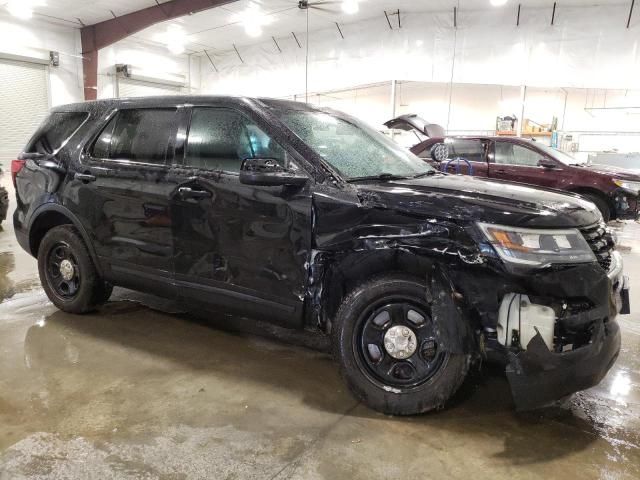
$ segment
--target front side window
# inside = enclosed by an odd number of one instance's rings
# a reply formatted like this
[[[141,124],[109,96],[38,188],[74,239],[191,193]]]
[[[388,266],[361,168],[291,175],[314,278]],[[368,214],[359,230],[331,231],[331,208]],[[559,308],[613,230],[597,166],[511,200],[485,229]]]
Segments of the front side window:
[[[243,160],[250,158],[275,159],[281,166],[286,167],[286,157],[285,150],[251,120],[236,111],[222,108],[194,108],[185,151],[185,166],[200,169],[231,172],[239,172]]]
[[[88,112],[55,112],[50,114],[40,127],[26,147],[25,152],[32,153],[37,153],[50,154],[55,152],[63,146],[66,142],[88,117]]]
[[[538,163],[542,156],[540,153],[525,147],[509,142],[505,142],[497,141],[495,144],[495,163],[502,164],[506,164],[524,166],[538,166]]]
[[[449,158],[461,158],[475,162],[485,162],[485,145],[483,141],[479,139],[466,139],[456,138],[450,140],[446,143],[449,148]]]
[[[352,119],[347,120],[332,114],[320,111],[300,110],[287,110],[279,113],[280,119],[304,142],[347,179],[363,177],[375,177],[383,175],[406,176],[414,176],[434,170],[427,163],[375,130]]]
[[[168,147],[175,127],[176,108],[171,109],[141,109],[123,110],[117,113],[101,133],[94,144],[91,153],[93,157],[105,159],[124,160],[141,163],[164,165],[167,160]]]

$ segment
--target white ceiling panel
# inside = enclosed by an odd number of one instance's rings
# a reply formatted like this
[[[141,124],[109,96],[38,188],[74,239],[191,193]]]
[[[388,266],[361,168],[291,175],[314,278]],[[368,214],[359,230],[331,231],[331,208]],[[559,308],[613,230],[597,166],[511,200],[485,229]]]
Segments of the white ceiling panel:
[[[291,38],[291,32],[295,32],[302,43],[306,31],[307,11],[298,8],[298,0],[238,0],[229,4],[153,26],[135,35],[138,40],[156,43],[166,30],[168,23],[181,25],[188,36],[188,51],[192,53],[208,48],[212,51],[228,51],[235,46],[244,46],[262,42],[270,37]],[[359,12],[347,16],[341,9],[342,0],[313,0],[309,2],[313,7],[308,11],[311,31],[333,26],[336,22],[343,25],[376,18],[380,18],[380,28],[388,28],[384,12],[391,13],[399,9],[403,16],[418,12],[453,11],[453,6],[459,6],[461,13],[477,10],[511,9],[515,12],[520,2],[525,15],[527,9],[552,8],[554,0],[508,0],[504,6],[492,7],[489,0],[359,0]],[[35,13],[53,21],[57,19],[80,26],[79,20],[84,24],[91,24],[113,18],[112,12],[117,16],[155,5],[155,0],[46,0],[46,6],[38,7]],[[261,38],[248,37],[243,26],[233,21],[233,16],[256,3],[272,22],[264,27]],[[566,7],[601,5],[630,5],[630,0],[562,0],[557,2],[559,15]],[[397,16],[390,15],[390,21],[396,26]]]
[[[78,19],[85,24],[92,24],[113,18],[112,12],[117,16],[139,10],[156,4],[154,0],[46,0],[46,6],[36,7],[36,13],[79,23]]]
[[[213,9],[180,19],[175,22],[181,24],[188,35],[190,51],[200,51],[204,48],[213,51],[228,51],[235,46],[244,46],[262,42],[270,37],[281,38],[291,38],[294,31],[302,44],[306,29],[307,11],[298,8],[298,0],[240,0],[225,6]],[[385,10],[395,29],[398,19],[394,12],[400,10],[402,18],[410,13],[453,11],[453,7],[459,5],[461,13],[479,10],[504,9],[512,9],[515,17],[518,3],[522,3],[522,15],[526,15],[526,9],[553,8],[553,0],[529,0],[521,2],[510,0],[503,7],[492,7],[489,0],[406,0],[360,0],[360,9],[356,14],[346,15],[341,8],[341,0],[319,1],[319,8],[312,8],[308,10],[311,31],[334,26],[336,22],[343,26],[360,21],[378,18],[380,22],[380,28],[388,28]],[[259,4],[263,12],[269,16],[271,23],[263,27],[263,35],[259,38],[251,38],[246,34],[242,25],[234,22],[233,14],[245,10],[250,4]],[[625,0],[562,0],[558,5],[558,15],[565,8],[569,7],[599,5],[626,5]],[[159,24],[136,34],[138,38],[153,41],[166,30],[167,25]]]

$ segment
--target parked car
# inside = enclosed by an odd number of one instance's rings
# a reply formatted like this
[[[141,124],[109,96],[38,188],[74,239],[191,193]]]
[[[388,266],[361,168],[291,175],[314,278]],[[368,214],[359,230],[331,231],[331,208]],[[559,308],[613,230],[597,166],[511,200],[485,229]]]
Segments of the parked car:
[[[594,205],[577,195],[542,191],[520,185],[439,173],[425,162],[350,116],[300,103],[265,99],[195,96],[181,96],[100,101],[57,107],[14,164],[18,206],[13,217],[19,245],[37,258],[41,282],[50,300],[61,310],[81,315],[107,301],[115,284],[173,298],[188,304],[330,335],[340,369],[355,396],[373,408],[389,414],[416,414],[442,406],[459,388],[472,362],[490,354],[504,361],[518,407],[533,407],[600,382],[621,348],[616,313],[628,311],[628,295],[619,254]]]
[[[597,205],[605,221],[612,219],[636,219],[640,213],[640,173],[613,166],[591,164],[576,159],[562,151],[526,138],[493,136],[457,136],[429,135],[427,130],[433,130],[433,126],[416,115],[403,115],[387,122],[386,126],[390,128],[415,131],[420,141],[409,150],[431,163],[439,170],[448,159],[463,159],[470,163],[451,162],[448,166],[448,171],[504,180],[519,182],[581,194]]]

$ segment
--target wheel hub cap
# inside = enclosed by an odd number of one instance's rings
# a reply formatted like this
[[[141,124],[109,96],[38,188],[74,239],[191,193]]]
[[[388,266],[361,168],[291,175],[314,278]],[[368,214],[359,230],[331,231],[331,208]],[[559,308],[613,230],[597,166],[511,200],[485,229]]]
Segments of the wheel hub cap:
[[[65,281],[69,281],[73,279],[75,271],[73,265],[69,260],[65,259],[61,261],[60,266],[60,273],[63,278]]]
[[[417,339],[415,334],[409,327],[397,325],[390,328],[384,335],[384,345],[385,349],[389,355],[396,359],[407,359],[415,353],[417,346]]]

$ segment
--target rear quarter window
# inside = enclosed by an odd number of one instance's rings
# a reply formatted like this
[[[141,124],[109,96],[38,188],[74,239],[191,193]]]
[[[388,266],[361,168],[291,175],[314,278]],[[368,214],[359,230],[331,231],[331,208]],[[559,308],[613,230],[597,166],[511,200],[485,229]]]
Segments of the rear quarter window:
[[[169,143],[176,130],[176,108],[150,108],[146,109],[139,109],[121,110],[112,118],[96,139],[90,151],[92,158],[108,160],[121,160],[147,164],[164,165],[169,154]]]
[[[88,117],[88,112],[54,112],[49,115],[41,125],[32,138],[25,149],[26,153],[39,153],[48,154],[53,153],[60,149],[70,138]]]

